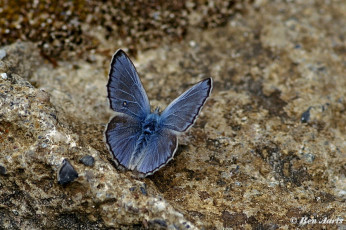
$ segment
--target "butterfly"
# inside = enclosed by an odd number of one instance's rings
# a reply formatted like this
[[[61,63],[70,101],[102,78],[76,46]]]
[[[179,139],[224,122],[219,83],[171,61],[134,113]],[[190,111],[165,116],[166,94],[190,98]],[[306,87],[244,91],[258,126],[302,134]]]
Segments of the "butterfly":
[[[178,146],[178,135],[188,130],[193,124],[211,92],[213,83],[212,79],[208,78],[194,85],[168,105],[164,111],[160,112],[158,108],[153,111],[150,108],[149,100],[137,73],[135,66],[123,50],[119,49],[113,56],[110,69],[107,87],[109,100],[111,109],[116,112],[115,116],[110,119],[105,131],[105,137],[107,146],[113,157],[117,166],[123,169],[131,170],[140,177],[144,177],[152,174],[164,166],[173,158]]]

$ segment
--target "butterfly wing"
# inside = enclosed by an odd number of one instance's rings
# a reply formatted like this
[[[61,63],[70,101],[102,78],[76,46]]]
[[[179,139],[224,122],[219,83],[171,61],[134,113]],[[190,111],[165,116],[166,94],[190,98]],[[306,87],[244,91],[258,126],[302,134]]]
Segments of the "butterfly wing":
[[[151,136],[147,144],[138,155],[130,164],[130,169],[134,170],[139,173],[145,176],[153,174],[155,172],[168,163],[173,157],[178,146],[177,136],[170,130],[166,129],[162,129],[157,132]]]
[[[209,96],[211,92],[213,83],[211,77],[196,84],[177,98],[163,111],[161,115],[163,124],[164,127],[178,132],[183,132],[187,130],[195,121],[206,100]]]
[[[108,124],[105,132],[106,142],[110,151],[117,163],[126,168],[129,168],[129,165],[131,157],[134,153],[138,139],[141,134],[141,125],[137,119],[130,116],[126,116],[115,115]]]
[[[125,52],[120,49],[114,55],[111,64],[109,75],[109,80],[107,85],[108,95],[111,107],[114,111],[126,114],[141,119],[145,118],[146,115],[150,113],[150,106],[148,98],[136,71],[135,67]]]

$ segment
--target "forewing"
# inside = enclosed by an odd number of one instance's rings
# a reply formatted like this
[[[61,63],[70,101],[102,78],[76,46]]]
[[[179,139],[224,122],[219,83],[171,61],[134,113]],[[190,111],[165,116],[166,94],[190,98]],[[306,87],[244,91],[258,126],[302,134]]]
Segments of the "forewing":
[[[136,164],[135,170],[139,173],[145,176],[150,175],[168,163],[173,157],[176,150],[178,146],[177,136],[171,131],[167,129],[164,129],[152,135],[145,148],[141,152],[139,156],[140,160]]]
[[[107,85],[108,95],[111,107],[114,111],[126,114],[135,117],[142,119],[148,114],[150,113],[150,106],[148,98],[140,80],[134,65],[125,52],[120,49],[114,55],[111,64],[109,75],[109,80]]]
[[[105,133],[106,138],[106,142],[110,151],[111,151],[116,162],[126,168],[128,168],[131,157],[134,153],[137,142],[141,133],[141,127],[139,123],[135,118],[128,116],[121,116],[117,115],[111,119],[107,126]]]
[[[177,98],[165,109],[161,115],[164,127],[171,129],[178,132],[183,132],[187,130],[194,122],[203,106],[210,94],[212,89],[212,79],[208,78],[196,84]]]

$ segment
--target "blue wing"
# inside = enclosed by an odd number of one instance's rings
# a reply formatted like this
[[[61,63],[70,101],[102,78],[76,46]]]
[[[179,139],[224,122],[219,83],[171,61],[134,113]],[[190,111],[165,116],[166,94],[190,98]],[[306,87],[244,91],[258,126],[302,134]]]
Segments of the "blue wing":
[[[129,116],[121,116],[117,115],[111,119],[111,120],[108,124],[105,132],[106,142],[110,151],[112,152],[113,156],[117,163],[126,168],[128,168],[131,157],[135,150],[137,142],[141,133],[141,125],[137,119]]]
[[[144,174],[144,176],[150,175],[152,174],[165,165],[172,159],[176,150],[178,146],[177,136],[170,130],[166,129],[162,129],[156,133],[151,136],[146,146],[137,154],[136,158],[131,160],[129,167],[132,170],[141,174]]]
[[[187,130],[194,122],[199,113],[210,94],[212,89],[212,79],[208,78],[196,84],[173,101],[169,105],[162,113],[161,116],[164,127],[178,132],[183,132]]]
[[[136,118],[142,119],[148,114],[150,113],[150,106],[149,101],[141,82],[139,78],[136,70],[133,64],[125,52],[120,49],[114,55],[111,64],[109,75],[109,80],[107,85],[108,95],[111,107],[114,111],[126,114]]]

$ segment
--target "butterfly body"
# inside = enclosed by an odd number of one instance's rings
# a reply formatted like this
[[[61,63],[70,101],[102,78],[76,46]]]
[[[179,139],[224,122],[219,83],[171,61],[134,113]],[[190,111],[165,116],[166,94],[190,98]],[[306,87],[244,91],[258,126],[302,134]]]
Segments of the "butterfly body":
[[[155,113],[150,113],[143,122],[142,125],[142,131],[144,135],[149,136],[155,133],[160,129],[162,128],[162,125],[161,120],[159,115]]]
[[[144,153],[143,149],[144,150],[150,142],[151,142],[153,138],[154,140],[156,135],[159,135],[160,129],[162,128],[159,122],[160,118],[158,114],[152,113],[151,112],[141,123],[141,127],[142,127],[139,131],[140,134],[138,139],[136,143],[136,146],[129,164],[129,169],[134,170],[139,161],[139,160],[143,158],[142,154]]]
[[[132,170],[140,176],[145,176],[150,175],[168,163],[173,157],[178,145],[177,136],[178,134],[186,131],[195,121],[203,105],[210,94],[212,87],[212,82],[211,78],[206,79],[198,83],[174,100],[161,114],[158,108],[151,113],[149,101],[132,62],[122,50],[118,50],[113,57],[107,86],[109,99],[111,108],[118,113],[110,120],[105,132],[106,142],[109,149],[113,156],[116,163],[126,169]]]

